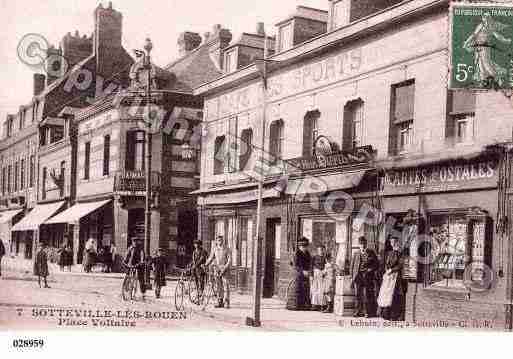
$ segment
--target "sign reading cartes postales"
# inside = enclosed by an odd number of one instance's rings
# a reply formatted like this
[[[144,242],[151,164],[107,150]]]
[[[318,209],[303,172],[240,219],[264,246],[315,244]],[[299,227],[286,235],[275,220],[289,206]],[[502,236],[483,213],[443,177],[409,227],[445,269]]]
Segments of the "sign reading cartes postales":
[[[499,4],[472,4],[460,3],[452,6],[451,17],[451,42],[450,89],[506,89],[513,88],[513,5],[506,6]]]

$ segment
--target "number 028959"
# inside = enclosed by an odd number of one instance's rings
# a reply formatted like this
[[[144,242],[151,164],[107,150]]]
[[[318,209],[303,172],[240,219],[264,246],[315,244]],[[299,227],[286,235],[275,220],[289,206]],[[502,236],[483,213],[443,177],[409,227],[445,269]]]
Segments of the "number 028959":
[[[22,339],[13,339],[12,344],[13,348],[26,349],[31,349],[40,348],[44,347],[44,340],[39,338],[33,338],[31,339],[26,338]]]

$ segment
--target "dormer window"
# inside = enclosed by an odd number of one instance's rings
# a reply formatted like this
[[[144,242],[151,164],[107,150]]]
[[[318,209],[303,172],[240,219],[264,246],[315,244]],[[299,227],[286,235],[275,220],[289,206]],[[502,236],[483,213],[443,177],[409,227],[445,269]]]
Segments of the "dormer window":
[[[332,25],[330,30],[334,30],[340,27],[347,25],[350,21],[350,8],[351,0],[340,0],[338,1],[333,1],[332,8],[331,23]]]
[[[292,20],[291,22],[287,23],[279,28],[279,51],[284,51],[289,49],[293,47],[293,25]]]
[[[234,49],[228,50],[225,54],[225,71],[229,73],[237,70],[237,50],[235,47]]]

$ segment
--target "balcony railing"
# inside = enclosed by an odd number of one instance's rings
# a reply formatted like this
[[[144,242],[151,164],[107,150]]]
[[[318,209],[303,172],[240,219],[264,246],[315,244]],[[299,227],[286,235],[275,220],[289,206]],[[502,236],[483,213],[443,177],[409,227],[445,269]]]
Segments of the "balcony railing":
[[[146,171],[120,171],[115,174],[114,191],[117,192],[144,192],[146,189]],[[151,191],[158,191],[161,186],[161,176],[159,172],[151,172]]]

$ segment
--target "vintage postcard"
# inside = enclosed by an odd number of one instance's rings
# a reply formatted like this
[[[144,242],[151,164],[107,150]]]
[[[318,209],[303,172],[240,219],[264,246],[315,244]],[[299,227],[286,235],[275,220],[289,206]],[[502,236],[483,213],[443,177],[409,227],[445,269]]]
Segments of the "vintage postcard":
[[[0,331],[24,330],[297,331],[477,331],[512,332],[513,319],[513,1],[386,0],[220,1],[195,3],[178,1],[4,1],[0,1],[0,19],[6,30],[0,38],[0,60],[3,83],[0,94]],[[37,349],[40,340],[19,338],[11,346]]]

